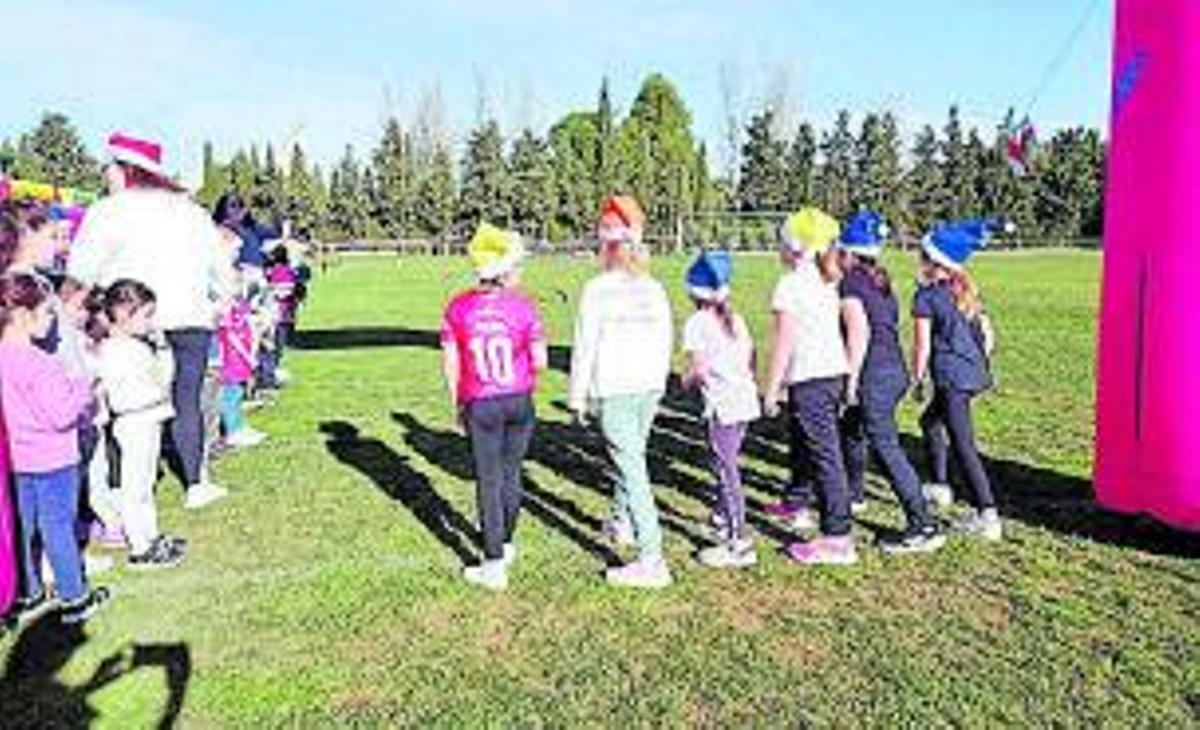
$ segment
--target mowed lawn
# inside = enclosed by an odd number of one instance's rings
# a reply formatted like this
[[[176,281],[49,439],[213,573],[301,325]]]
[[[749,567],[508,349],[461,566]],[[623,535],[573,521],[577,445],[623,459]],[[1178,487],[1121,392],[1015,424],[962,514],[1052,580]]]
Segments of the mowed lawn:
[[[618,559],[599,534],[607,508],[606,466],[597,436],[570,426],[562,405],[572,317],[579,288],[591,271],[589,261],[539,259],[526,269],[526,286],[539,299],[556,344],[554,366],[538,393],[540,426],[528,464],[527,507],[518,535],[521,554],[507,594],[484,594],[459,580],[461,562],[478,554],[466,443],[457,431],[441,383],[436,328],[447,295],[468,281],[462,259],[349,259],[317,280],[303,318],[302,348],[287,359],[296,383],[252,422],[273,436],[268,445],[226,458],[217,467],[218,480],[234,493],[228,501],[200,514],[184,514],[173,478],[159,485],[164,523],[190,539],[194,551],[180,570],[150,575],[115,572],[100,579],[119,593],[112,607],[88,626],[86,640],[66,644],[42,621],[0,641],[0,726],[40,726],[95,721],[99,727],[151,727],[165,716],[187,727],[333,726],[554,727],[928,726],[1183,727],[1200,725],[1200,549],[1196,538],[1096,511],[1090,497],[1094,345],[1100,259],[1095,253],[981,255],[976,268],[999,331],[998,388],[977,405],[978,431],[1008,521],[1008,538],[997,546],[954,540],[936,556],[885,559],[871,544],[901,520],[885,484],[871,484],[872,508],[857,522],[863,561],[851,569],[802,569],[785,563],[776,550],[789,536],[762,516],[762,505],[777,496],[787,458],[781,426],[761,423],[748,444],[745,467],[763,559],[751,572],[714,572],[697,567],[690,554],[704,543],[710,481],[694,398],[670,395],[653,436],[651,461],[677,584],[659,593],[625,593],[603,584],[602,567]],[[739,257],[735,299],[761,339],[777,263],[769,256]],[[662,259],[654,267],[671,292],[681,321],[689,309],[680,285],[684,259]],[[892,270],[907,309],[913,271],[909,259],[895,258]],[[904,428],[913,435],[916,411],[905,405]]]

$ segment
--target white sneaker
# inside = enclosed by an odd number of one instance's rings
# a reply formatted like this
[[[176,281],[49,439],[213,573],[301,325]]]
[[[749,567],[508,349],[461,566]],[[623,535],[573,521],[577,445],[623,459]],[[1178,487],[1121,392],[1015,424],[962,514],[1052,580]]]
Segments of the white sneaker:
[[[291,377],[290,372],[282,368],[276,368],[275,375],[276,382],[281,385],[285,385],[291,381]]]
[[[185,509],[193,510],[200,509],[227,497],[228,493],[226,489],[211,483],[207,482],[190,486],[187,491],[184,505]]]
[[[866,500],[861,500],[851,502],[851,511],[852,515],[859,515],[867,511],[868,507],[868,504]]]
[[[702,549],[697,555],[698,561],[705,566],[715,568],[740,568],[751,567],[757,564],[757,556],[753,541],[748,539],[741,539],[736,541]]]
[[[503,547],[503,556],[502,561],[506,568],[511,567],[516,562],[517,556],[517,549],[515,543],[505,543]]]
[[[660,557],[651,559],[641,559],[620,567],[608,569],[606,573],[606,580],[611,585],[622,587],[655,589],[664,588],[670,585],[672,581],[672,576],[664,560]]]
[[[102,574],[109,571],[114,568],[115,562],[111,556],[101,555],[96,555],[85,552],[83,556],[85,576],[92,576]]]
[[[246,448],[256,446],[260,444],[268,438],[267,434],[256,430],[246,426],[240,430],[231,434],[226,435],[224,442],[227,446],[234,448]]]
[[[464,568],[463,577],[469,583],[494,591],[506,590],[508,583],[505,560],[486,560],[480,566],[471,566]]]
[[[812,532],[819,529],[819,518],[814,509],[808,508],[803,508],[795,513],[788,521],[789,526],[794,530],[801,532]]]
[[[1003,530],[1002,523],[995,509],[986,509],[973,512],[955,524],[955,529],[967,535],[977,537],[987,541],[999,541],[1003,539]]]
[[[636,538],[632,524],[628,518],[620,517],[613,517],[603,523],[603,531],[616,546],[621,547],[631,547],[636,545]]]
[[[940,483],[928,483],[923,485],[922,489],[926,501],[931,503],[940,508],[945,508],[950,507],[953,503],[953,492],[951,488],[948,484]]]

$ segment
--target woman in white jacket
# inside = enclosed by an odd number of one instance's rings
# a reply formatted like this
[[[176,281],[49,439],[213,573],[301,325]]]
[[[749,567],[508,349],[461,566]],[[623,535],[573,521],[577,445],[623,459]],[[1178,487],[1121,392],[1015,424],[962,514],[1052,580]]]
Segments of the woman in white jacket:
[[[171,436],[187,492],[185,507],[200,508],[227,495],[224,490],[208,482],[203,468],[205,451],[201,399],[201,391],[216,315],[215,301],[220,289],[217,254],[223,240],[207,212],[179,189],[162,170],[160,145],[116,133],[107,142],[110,159],[106,172],[112,194],[90,207],[69,254],[67,274],[89,286],[107,287],[122,278],[142,282],[158,296],[158,321],[177,364],[170,394],[175,414],[171,424]]]
[[[670,372],[673,324],[666,291],[648,272],[648,253],[642,243],[644,216],[635,200],[626,196],[613,196],[604,203],[598,231],[601,242],[600,260],[604,271],[584,285],[575,331],[568,402],[579,420],[596,414],[618,473],[613,520],[609,524],[610,534],[621,544],[637,543],[638,560],[607,572],[607,580],[614,585],[654,588],[668,586],[672,579],[663,555],[662,534],[648,473],[646,454],[652,424]]]

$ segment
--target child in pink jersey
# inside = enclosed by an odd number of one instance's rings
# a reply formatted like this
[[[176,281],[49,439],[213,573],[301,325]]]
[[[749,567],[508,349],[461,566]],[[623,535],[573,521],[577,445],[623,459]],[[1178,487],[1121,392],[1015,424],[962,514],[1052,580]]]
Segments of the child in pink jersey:
[[[532,398],[538,372],[546,368],[548,360],[545,332],[536,306],[517,290],[516,266],[523,252],[518,235],[483,224],[470,243],[469,253],[480,283],[455,297],[446,308],[441,331],[444,372],[451,400],[470,438],[477,480],[478,509],[484,540],[484,560],[481,566],[467,567],[463,574],[467,581],[496,591],[507,587],[507,569],[516,556],[512,540],[521,503],[521,466],[534,429],[535,419]]]
[[[72,624],[85,621],[109,599],[106,589],[88,589],[76,533],[80,487],[78,432],[80,422],[89,414],[94,402],[92,383],[88,379],[72,378],[59,361],[34,345],[34,340],[45,337],[51,325],[51,293],[42,281],[29,273],[11,273],[0,278],[0,400],[8,435],[20,526],[25,609],[40,603],[46,598],[35,547],[40,542],[53,570],[63,623]]]
[[[257,445],[265,439],[265,435],[253,429],[246,424],[242,410],[247,388],[253,379],[257,360],[256,335],[252,320],[252,307],[245,297],[236,297],[221,317],[218,328],[218,338],[221,362],[221,372],[220,417],[226,446],[238,448]]]

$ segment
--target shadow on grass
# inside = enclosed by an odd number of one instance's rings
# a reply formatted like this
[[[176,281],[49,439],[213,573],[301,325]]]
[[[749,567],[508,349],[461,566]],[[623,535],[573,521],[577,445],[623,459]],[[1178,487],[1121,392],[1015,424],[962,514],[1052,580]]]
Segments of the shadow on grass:
[[[547,490],[526,474],[522,481],[523,494],[522,508],[535,518],[561,534],[589,554],[611,567],[621,564],[619,556],[597,537],[601,530],[601,521],[590,515],[574,502]],[[392,418],[404,432],[404,440],[414,451],[446,473],[464,481],[474,480],[472,461],[468,439],[460,433],[429,428],[409,413],[393,413]],[[538,432],[535,432],[530,454],[538,448]]]
[[[985,466],[994,481],[1003,512],[1006,516],[1065,535],[1158,554],[1188,557],[1200,557],[1200,539],[1145,517],[1116,514],[1097,507],[1089,480],[1013,461],[984,456]],[[697,399],[679,388],[677,378],[672,378],[650,445],[650,463],[655,482],[710,505],[713,498],[712,485],[680,471],[675,464],[706,465],[706,437]],[[541,420],[530,457],[569,481],[606,495],[612,494],[606,485],[603,443],[592,433],[586,434],[561,422]],[[435,331],[387,327],[338,330],[311,330],[298,333],[298,345],[302,350],[347,349],[363,347],[414,347],[438,349],[440,339]],[[784,422],[763,420],[752,426],[743,450],[747,456],[784,467],[789,465],[789,434]],[[750,498],[751,520],[764,533],[783,541],[791,536],[761,515],[762,503]],[[780,482],[747,469],[744,474],[748,488],[774,495],[781,491]],[[689,519],[663,506],[663,524],[697,544],[704,542],[683,525]],[[569,373],[571,348],[555,345],[550,352],[551,368]],[[901,436],[915,466],[925,463],[920,440],[906,434]],[[883,526],[863,523],[879,533],[889,532]]]
[[[64,626],[55,612],[51,611],[40,616],[21,631],[9,655],[4,674],[0,681],[0,712],[5,727],[88,727],[102,718],[88,701],[93,695],[134,672],[146,668],[161,668],[165,675],[168,692],[168,698],[156,728],[173,728],[183,708],[192,672],[191,654],[186,644],[180,643],[143,645],[133,644],[103,660],[89,679],[79,687],[65,686],[56,677],[89,638],[82,626]]]
[[[464,565],[475,563],[477,558],[474,548],[478,548],[481,539],[473,524],[454,509],[452,505],[434,490],[429,479],[409,464],[408,458],[399,454],[379,439],[364,437],[355,426],[343,421],[329,421],[321,424],[319,430],[327,437],[326,448],[338,461],[354,468],[370,479],[376,488],[408,509],[434,537],[453,552]]]

